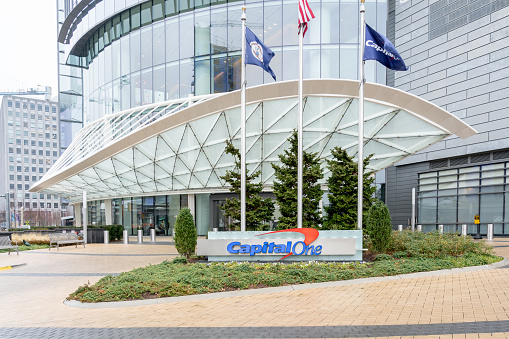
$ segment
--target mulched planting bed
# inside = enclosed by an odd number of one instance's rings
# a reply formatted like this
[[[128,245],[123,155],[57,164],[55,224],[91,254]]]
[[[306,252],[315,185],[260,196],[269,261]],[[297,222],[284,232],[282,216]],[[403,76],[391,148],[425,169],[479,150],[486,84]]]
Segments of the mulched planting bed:
[[[503,258],[488,254],[473,254],[469,253],[458,257],[448,256],[441,258],[418,258],[414,257],[395,259],[387,255],[380,257],[377,261],[365,263],[305,262],[283,263],[180,263],[165,261],[157,265],[152,265],[123,273],[116,277],[110,276],[103,277],[96,284],[81,286],[67,298],[87,302],[119,301],[157,298],[249,289],[309,283],[356,279],[361,278],[397,275],[401,274],[490,264],[501,260]]]

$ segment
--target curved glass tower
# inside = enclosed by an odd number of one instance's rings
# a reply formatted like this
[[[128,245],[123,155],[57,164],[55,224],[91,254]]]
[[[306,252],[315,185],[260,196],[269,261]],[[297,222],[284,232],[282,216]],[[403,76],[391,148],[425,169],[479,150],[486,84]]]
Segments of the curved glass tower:
[[[80,121],[79,110],[83,112],[83,121],[85,125],[105,115],[142,105],[190,96],[232,91],[240,88],[241,6],[247,5],[247,26],[276,53],[271,65],[279,81],[294,80],[298,75],[297,2],[280,0],[252,1],[215,1],[171,0],[134,1],[124,0],[83,1],[59,0],[63,17],[59,33],[60,57],[60,91],[63,112],[72,109],[71,120]],[[316,15],[304,40],[305,78],[357,79],[359,9],[357,0],[309,1]],[[387,0],[368,0],[366,4],[367,22],[381,33],[386,34]],[[247,71],[248,87],[274,81],[259,68],[248,66]],[[369,62],[366,66],[367,81],[385,84],[385,69]],[[82,104],[74,96],[81,96]]]
[[[106,146],[115,132],[111,126],[124,125],[143,127],[141,120],[148,118],[142,113],[137,126],[135,112],[147,112],[145,108],[172,100],[165,109],[173,109],[172,102],[185,108],[185,99],[189,98],[189,105],[207,95],[233,91],[240,88],[241,6],[247,6],[247,26],[276,53],[270,65],[276,74],[278,82],[298,79],[298,51],[297,18],[298,2],[282,0],[241,1],[187,0],[154,0],[148,1],[126,0],[58,0],[59,99],[61,122],[61,148],[66,149],[81,128],[87,127],[79,136],[83,144],[71,146],[61,162],[52,172],[62,174],[77,161],[74,155],[89,154],[87,148],[95,141],[85,135],[90,131],[106,130],[96,136]],[[194,209],[199,234],[205,234],[210,227],[228,228],[217,206],[224,200],[227,189],[218,181],[212,186],[210,177],[204,178],[202,191],[191,191],[199,157],[188,168],[194,174],[179,174],[177,167],[165,170],[173,183],[167,191],[159,189],[158,183],[147,183],[137,167],[130,183],[122,182],[119,190],[108,189],[118,180],[94,167],[69,179],[67,186],[62,183],[49,189],[69,198],[77,197],[66,190],[85,190],[84,181],[97,193],[103,189],[111,195],[98,196],[89,203],[88,221],[93,224],[121,223],[134,233],[136,229],[156,228],[160,233],[169,234],[179,207],[189,207]],[[309,29],[304,40],[304,79],[358,79],[359,22],[359,0],[309,0],[310,5],[317,17],[309,23]],[[386,34],[387,0],[366,0],[366,21],[381,34]],[[259,67],[247,66],[247,87],[274,83],[273,79]],[[366,64],[366,81],[385,84],[385,68],[373,62]],[[212,187],[221,189],[218,195],[203,189]],[[176,158],[181,157],[182,147],[175,147]],[[146,173],[149,177],[158,171],[148,169]],[[141,184],[144,188],[135,190],[133,184]],[[176,182],[184,182],[179,193]],[[212,172],[219,171],[210,160]],[[91,176],[99,175],[92,184]],[[176,174],[187,176],[184,181]],[[296,127],[288,125],[289,132]],[[205,147],[205,142],[195,147]],[[165,116],[161,112],[153,116]],[[108,166],[104,165],[103,170],[108,171]],[[287,137],[281,133],[282,141]]]

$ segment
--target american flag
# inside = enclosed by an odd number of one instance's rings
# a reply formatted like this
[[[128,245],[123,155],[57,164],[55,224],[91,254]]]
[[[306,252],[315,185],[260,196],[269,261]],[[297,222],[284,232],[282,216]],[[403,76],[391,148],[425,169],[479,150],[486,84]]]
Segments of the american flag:
[[[299,35],[302,26],[303,30],[303,38],[307,30],[307,22],[315,18],[315,17],[307,1],[308,0],[299,0],[299,16],[298,20],[299,28]]]

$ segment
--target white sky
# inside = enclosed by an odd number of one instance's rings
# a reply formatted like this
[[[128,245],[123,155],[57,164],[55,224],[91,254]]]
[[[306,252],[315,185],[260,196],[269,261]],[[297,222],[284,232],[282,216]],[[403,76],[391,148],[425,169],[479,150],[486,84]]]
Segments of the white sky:
[[[56,0],[22,0],[12,1],[0,0],[0,90],[14,90],[39,86],[52,86],[53,96],[57,94],[58,89],[57,70],[57,33],[56,10]]]

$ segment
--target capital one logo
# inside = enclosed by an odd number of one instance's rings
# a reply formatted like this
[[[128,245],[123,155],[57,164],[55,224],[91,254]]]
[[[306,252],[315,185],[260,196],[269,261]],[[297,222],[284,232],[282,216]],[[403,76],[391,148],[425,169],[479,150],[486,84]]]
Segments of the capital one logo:
[[[292,255],[320,255],[322,250],[322,245],[315,246],[311,244],[317,239],[319,234],[318,230],[310,228],[297,228],[295,229],[289,229],[259,234],[256,236],[286,232],[294,232],[303,234],[305,238],[303,241],[288,241],[284,244],[266,241],[263,244],[257,245],[242,244],[241,242],[235,241],[228,244],[227,249],[228,252],[234,254],[248,254],[252,257],[258,253],[271,254],[286,254],[280,260],[284,259]]]

